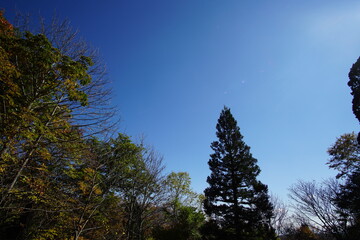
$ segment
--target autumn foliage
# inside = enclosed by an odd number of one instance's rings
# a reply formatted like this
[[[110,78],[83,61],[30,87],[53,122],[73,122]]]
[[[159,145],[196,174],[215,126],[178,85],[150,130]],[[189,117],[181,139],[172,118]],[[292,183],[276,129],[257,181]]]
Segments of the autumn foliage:
[[[98,138],[92,128],[95,124],[103,126],[106,131],[101,113],[89,112],[90,106],[106,100],[108,96],[99,94],[99,75],[94,76],[93,58],[86,55],[65,53],[64,49],[58,48],[43,34],[35,34],[14,28],[0,13],[0,239],[72,239],[76,240],[97,239],[144,239],[153,235],[153,227],[162,225],[166,207],[165,180],[162,172],[163,168],[160,157],[152,150],[139,143],[134,143],[128,136],[121,134],[113,138]],[[72,42],[67,42],[63,45],[71,46]]]
[[[8,22],[3,15],[5,13],[2,11],[0,11],[0,31],[2,35],[13,35],[14,33],[14,29],[13,25]]]

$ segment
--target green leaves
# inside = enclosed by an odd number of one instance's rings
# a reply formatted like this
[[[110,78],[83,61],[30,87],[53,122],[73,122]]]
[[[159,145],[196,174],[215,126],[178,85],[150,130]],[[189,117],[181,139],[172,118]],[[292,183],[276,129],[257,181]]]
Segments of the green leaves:
[[[0,15],[0,143],[0,198],[1,216],[16,214],[21,216],[13,221],[13,225],[22,224],[23,218],[30,224],[16,233],[20,239],[24,233],[30,240],[34,230],[32,226],[41,223],[42,214],[49,211],[45,217],[54,220],[55,215],[67,208],[71,208],[70,191],[78,187],[84,196],[89,192],[88,176],[93,176],[85,167],[83,178],[79,178],[79,172],[72,172],[71,169],[78,169],[79,161],[84,155],[84,144],[80,129],[74,126],[70,114],[75,110],[77,111],[88,104],[88,96],[82,88],[91,82],[91,76],[88,72],[92,63],[90,58],[83,56],[76,59],[63,55],[58,49],[54,48],[50,42],[44,35],[27,32],[15,34],[9,24]],[[48,234],[56,236],[52,233],[58,224],[42,224],[42,228],[37,230],[38,240]],[[102,191],[98,186],[91,189],[95,195],[100,195]],[[5,209],[23,209],[27,212],[18,212]],[[56,222],[60,224],[68,215],[62,214],[64,218]],[[0,227],[0,235],[3,233]]]
[[[330,158],[328,162],[329,168],[332,168],[340,172],[335,177],[340,178],[346,177],[349,175],[357,168],[359,168],[360,164],[360,146],[357,141],[356,136],[353,132],[349,134],[344,134],[337,139],[334,145],[329,148],[328,151]]]
[[[71,42],[74,36],[67,37],[62,25],[53,27],[55,32],[50,33],[51,39],[56,39],[56,43],[52,42],[44,35],[16,30],[0,15],[0,239],[38,239],[143,239],[152,236],[154,226],[163,221],[164,215],[163,209],[170,200],[178,211],[178,226],[189,239],[199,239],[198,230],[204,218],[200,210],[199,196],[190,189],[190,176],[186,173],[173,174],[164,182],[162,159],[153,149],[146,148],[143,143],[134,143],[128,135],[120,134],[114,138],[97,139],[92,128],[98,128],[103,131],[103,120],[110,120],[114,110],[103,108],[108,96],[101,78],[104,71],[93,65],[93,58],[81,54],[89,51],[76,43]]]

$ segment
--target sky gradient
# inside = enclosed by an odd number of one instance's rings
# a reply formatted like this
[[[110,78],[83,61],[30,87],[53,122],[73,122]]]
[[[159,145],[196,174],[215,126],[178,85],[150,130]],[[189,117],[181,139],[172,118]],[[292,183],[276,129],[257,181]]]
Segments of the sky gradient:
[[[108,74],[114,94],[113,102],[119,109],[117,117],[121,119],[119,130],[135,138],[145,134],[147,142],[155,147],[164,157],[167,172],[176,171],[185,171],[190,173],[193,188],[200,193],[207,187],[206,178],[210,174],[207,163],[211,153],[210,144],[215,140],[216,122],[224,105],[230,108],[237,121],[245,141],[249,146],[261,169],[260,179],[269,186],[269,191],[286,200],[289,186],[300,179],[320,181],[336,174],[325,166],[328,157],[326,150],[342,134],[358,130],[358,123],[352,113],[350,89],[347,85],[349,69],[360,55],[360,3],[356,1],[284,1],[194,0],[113,0],[77,1],[5,0],[0,7],[5,9],[5,15],[11,22],[16,12],[29,13],[34,16],[41,15],[48,19],[55,13],[62,19],[68,18],[74,27],[89,43],[97,48],[108,67]]]

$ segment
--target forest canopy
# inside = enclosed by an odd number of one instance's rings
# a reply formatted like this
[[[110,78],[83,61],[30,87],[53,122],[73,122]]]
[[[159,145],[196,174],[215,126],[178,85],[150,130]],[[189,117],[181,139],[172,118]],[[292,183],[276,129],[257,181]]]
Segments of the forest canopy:
[[[164,157],[142,139],[136,141],[126,134],[117,131],[116,108],[111,105],[111,85],[107,80],[105,68],[96,51],[78,36],[67,20],[63,21],[55,18],[51,23],[40,22],[38,30],[33,30],[23,22],[13,25],[0,13],[0,239],[49,240],[87,240],[94,239],[159,240],[172,239],[187,240],[234,239],[331,240],[357,240],[360,233],[359,193],[360,179],[359,138],[354,132],[341,135],[328,150],[329,158],[327,166],[336,171],[336,176],[323,182],[299,181],[289,188],[290,206],[269,193],[268,186],[259,180],[260,168],[257,160],[244,140],[235,117],[227,106],[222,109],[216,127],[216,140],[210,144],[211,153],[208,163],[210,171],[204,195],[192,190],[190,173],[182,171],[166,173]],[[350,70],[348,84],[352,90],[354,115],[359,119],[359,58]]]

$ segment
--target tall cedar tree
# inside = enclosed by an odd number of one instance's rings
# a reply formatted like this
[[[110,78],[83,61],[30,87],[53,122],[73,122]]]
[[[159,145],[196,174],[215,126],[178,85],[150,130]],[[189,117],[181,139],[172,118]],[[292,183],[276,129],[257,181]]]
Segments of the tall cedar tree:
[[[216,127],[218,140],[211,143],[211,147],[214,153],[210,155],[210,159],[208,163],[212,174],[207,179],[209,186],[205,191],[205,201],[204,205],[205,211],[213,223],[218,227],[216,239],[267,239],[275,239],[274,231],[270,225],[270,220],[273,214],[272,212],[273,208],[269,200],[268,191],[268,187],[256,179],[260,172],[257,161],[250,152],[250,147],[245,144],[236,121],[232,115],[229,108],[225,107],[221,113]]]

